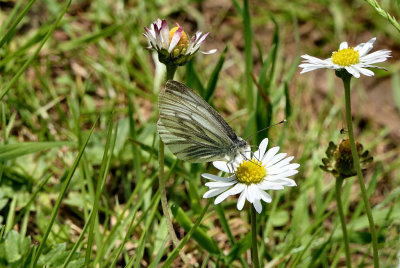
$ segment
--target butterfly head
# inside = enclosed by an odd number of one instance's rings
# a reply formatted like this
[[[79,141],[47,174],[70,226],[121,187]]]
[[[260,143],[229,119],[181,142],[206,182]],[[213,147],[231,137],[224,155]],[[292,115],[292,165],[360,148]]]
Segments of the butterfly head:
[[[246,153],[247,150],[248,152],[250,147],[247,142],[248,141],[241,139],[243,138],[238,137],[236,141],[234,142],[230,148],[230,149],[225,158],[226,158],[227,162],[230,163],[234,161],[236,157],[240,156],[240,155],[244,156]]]

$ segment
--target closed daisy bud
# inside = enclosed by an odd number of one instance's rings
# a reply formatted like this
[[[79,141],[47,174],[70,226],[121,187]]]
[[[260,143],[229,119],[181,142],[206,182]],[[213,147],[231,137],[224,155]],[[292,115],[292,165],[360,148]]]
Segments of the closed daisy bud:
[[[354,176],[357,174],[355,169],[351,151],[351,148],[349,138],[341,142],[338,146],[331,141],[326,151],[327,158],[322,158],[323,165],[319,166],[325,171],[331,173],[336,177],[346,178]],[[356,141],[356,146],[358,154],[360,160],[361,168],[365,168],[374,158],[369,155],[369,151],[363,151],[363,146]]]
[[[156,19],[158,20],[151,24],[149,28],[145,27],[145,31],[144,35],[148,40],[150,45],[147,49],[153,49],[158,52],[159,61],[167,65],[172,65],[181,66],[187,63],[196,52],[200,50],[200,45],[204,42],[209,33],[203,34],[201,32],[197,32],[191,39],[179,24],[171,29],[169,29],[168,23],[164,20]],[[211,54],[216,52],[216,48],[207,52],[201,52],[204,54]]]

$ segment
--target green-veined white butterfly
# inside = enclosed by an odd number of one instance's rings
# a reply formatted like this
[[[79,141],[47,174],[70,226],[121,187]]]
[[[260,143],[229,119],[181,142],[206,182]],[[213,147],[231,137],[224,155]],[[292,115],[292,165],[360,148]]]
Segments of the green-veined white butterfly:
[[[224,160],[230,163],[240,154],[244,155],[245,150],[248,146],[246,141],[236,135],[232,128],[228,124],[210,105],[191,89],[183,84],[173,80],[169,80],[166,84],[165,90],[160,92],[159,97],[159,108],[160,116],[157,124],[159,133],[162,140],[175,155],[180,159],[190,162],[197,163]]]

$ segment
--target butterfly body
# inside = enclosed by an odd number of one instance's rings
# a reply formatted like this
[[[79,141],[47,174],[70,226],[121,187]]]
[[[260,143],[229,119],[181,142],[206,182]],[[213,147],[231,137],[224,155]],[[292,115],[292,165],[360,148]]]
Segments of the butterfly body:
[[[160,137],[170,150],[180,159],[190,162],[197,163],[225,160],[229,163],[233,161],[237,155],[243,154],[248,146],[246,141],[239,137],[221,116],[206,102],[197,94],[192,90],[183,84],[176,81],[171,80],[166,83],[166,89],[159,94],[159,105],[160,117],[157,124]]]

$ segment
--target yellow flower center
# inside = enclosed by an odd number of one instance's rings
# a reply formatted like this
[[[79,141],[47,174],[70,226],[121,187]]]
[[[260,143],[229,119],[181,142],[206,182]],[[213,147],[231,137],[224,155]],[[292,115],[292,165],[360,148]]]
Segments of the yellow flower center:
[[[258,160],[253,158],[250,162],[250,160],[244,160],[239,166],[236,171],[237,179],[239,182],[247,184],[256,184],[261,182],[266,177],[267,173],[265,167],[262,163],[262,162]]]
[[[350,66],[359,63],[359,52],[353,49],[355,48],[351,47],[349,48],[343,49],[332,53],[332,62],[335,64],[342,66]]]
[[[182,33],[182,34],[180,39],[178,43],[172,51],[171,53],[176,57],[182,54],[186,53],[186,51],[189,45],[189,41],[187,35],[183,30]],[[169,42],[170,44],[172,39],[174,35],[174,34],[179,28],[179,26],[172,28],[169,33]]]

